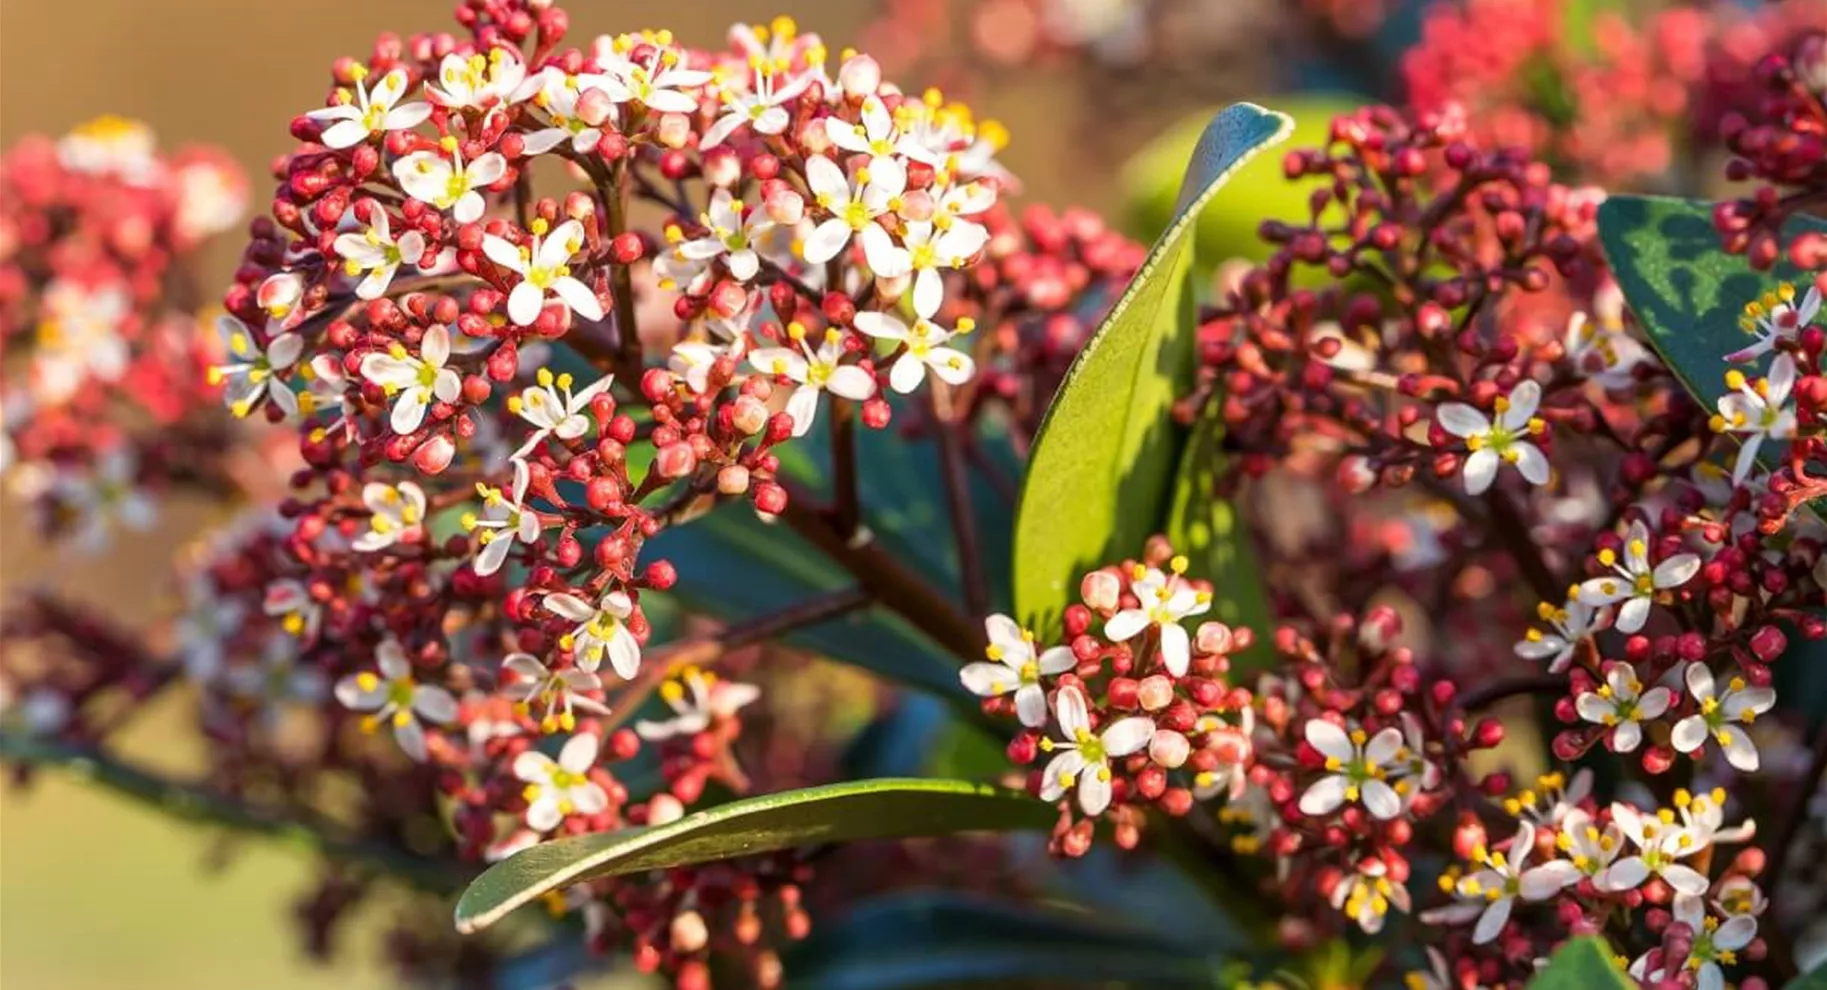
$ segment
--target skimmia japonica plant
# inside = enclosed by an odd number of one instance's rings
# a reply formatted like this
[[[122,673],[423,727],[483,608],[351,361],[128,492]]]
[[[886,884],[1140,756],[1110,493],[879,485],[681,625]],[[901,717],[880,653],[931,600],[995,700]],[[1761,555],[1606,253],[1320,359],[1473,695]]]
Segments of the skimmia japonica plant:
[[[36,592],[6,614],[4,753],[21,773],[66,763],[96,782],[225,827],[305,841],[324,866],[297,915],[319,953],[365,901],[388,906],[390,954],[406,978],[435,985],[542,987],[623,958],[682,987],[962,985],[1586,987],[1777,990],[1827,951],[1816,859],[1827,844],[1827,385],[1820,297],[1827,269],[1827,27],[1786,6],[1697,85],[1742,196],[1713,204],[1566,183],[1655,171],[1654,155],[1600,156],[1580,129],[1513,140],[1464,100],[1535,112],[1505,87],[1462,85],[1335,117],[1320,143],[1286,151],[1281,172],[1307,196],[1304,216],[1261,223],[1256,265],[1201,266],[1194,223],[1239,166],[1290,133],[1287,117],[1244,103],[1212,117],[1186,169],[1170,223],[1147,252],[1085,212],[1016,211],[1002,128],[780,18],[697,49],[660,30],[579,40],[548,1],[464,0],[456,32],[390,37],[335,65],[323,104],[301,112],[219,311],[205,314],[183,277],[185,252],[238,208],[234,174],[210,158],[160,160],[142,130],[107,122],[7,157],[0,284],[8,345],[30,361],[6,414],[9,477],[89,541],[149,511],[141,489],[194,486],[245,506],[182,560],[183,604],[170,636],[150,642],[88,609]],[[169,690],[189,699],[208,754],[194,781],[161,778],[109,745],[133,712]],[[1411,84],[1443,57],[1439,25],[1407,61]]]

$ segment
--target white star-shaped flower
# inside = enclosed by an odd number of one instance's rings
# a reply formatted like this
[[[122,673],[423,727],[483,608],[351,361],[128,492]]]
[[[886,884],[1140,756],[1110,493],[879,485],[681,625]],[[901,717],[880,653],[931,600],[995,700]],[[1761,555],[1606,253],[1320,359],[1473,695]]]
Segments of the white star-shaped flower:
[[[985,652],[989,662],[975,662],[967,665],[959,672],[964,686],[978,697],[996,697],[1013,693],[1018,718],[1023,725],[1032,728],[1044,727],[1047,717],[1046,691],[1041,682],[1041,677],[1057,675],[1073,668],[1077,663],[1069,646],[1055,646],[1037,654],[1032,635],[1007,616],[998,614],[985,619],[985,627],[989,643]]]
[[[371,731],[383,724],[390,724],[400,748],[416,761],[424,762],[427,752],[422,720],[438,725],[449,724],[457,717],[457,705],[453,695],[439,686],[418,683],[403,649],[397,640],[387,639],[377,647],[375,657],[379,673],[363,672],[345,677],[334,686],[336,699],[351,710],[370,714],[362,722],[364,730]]]
[[[1501,397],[1496,401],[1497,417],[1494,421],[1472,406],[1457,402],[1444,403],[1437,409],[1438,422],[1448,433],[1464,439],[1470,452],[1463,465],[1464,486],[1468,494],[1479,495],[1489,489],[1503,464],[1511,464],[1532,485],[1545,485],[1550,479],[1551,470],[1546,455],[1527,438],[1540,435],[1545,429],[1545,423],[1535,416],[1541,397],[1540,385],[1532,380],[1519,384],[1507,398]]]
[[[365,69],[358,70],[355,101],[309,111],[306,117],[321,122],[331,122],[319,138],[325,146],[334,149],[348,148],[389,131],[410,129],[425,121],[433,111],[430,104],[420,101],[398,104],[408,88],[408,77],[404,70],[396,68],[384,74],[371,92],[364,83]]]
[[[1747,773],[1757,771],[1761,759],[1749,730],[1758,715],[1770,709],[1775,703],[1777,693],[1770,687],[1750,687],[1740,676],[1731,678],[1724,693],[1719,693],[1713,673],[1703,662],[1688,663],[1684,678],[1689,692],[1700,709],[1675,724],[1669,742],[1677,751],[1696,755],[1704,746],[1709,737],[1715,740],[1730,765]]]
[[[1050,802],[1057,801],[1076,787],[1080,807],[1087,816],[1097,816],[1107,809],[1112,798],[1110,761],[1142,751],[1153,737],[1156,727],[1153,719],[1145,716],[1133,716],[1114,721],[1100,734],[1093,734],[1085,697],[1079,687],[1068,685],[1057,691],[1055,706],[1057,720],[1065,741],[1042,739],[1040,746],[1044,752],[1057,752],[1043,769],[1040,799]]]

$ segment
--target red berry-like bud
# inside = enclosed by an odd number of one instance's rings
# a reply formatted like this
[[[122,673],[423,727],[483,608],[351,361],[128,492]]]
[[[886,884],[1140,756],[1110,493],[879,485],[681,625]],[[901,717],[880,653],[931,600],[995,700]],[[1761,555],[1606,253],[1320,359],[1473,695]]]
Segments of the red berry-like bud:
[[[789,495],[782,486],[767,481],[755,487],[754,501],[757,511],[769,515],[778,515],[786,510]]]
[[[627,265],[640,260],[644,254],[644,244],[640,235],[631,231],[625,231],[614,238],[611,242],[611,256],[618,264]]]

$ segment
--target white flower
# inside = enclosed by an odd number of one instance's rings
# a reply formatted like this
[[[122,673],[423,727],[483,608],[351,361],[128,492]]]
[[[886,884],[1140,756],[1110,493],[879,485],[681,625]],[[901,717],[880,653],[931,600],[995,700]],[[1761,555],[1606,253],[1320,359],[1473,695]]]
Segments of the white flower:
[[[1535,825],[1556,828],[1591,794],[1593,775],[1590,769],[1582,769],[1575,772],[1570,780],[1561,772],[1551,772],[1538,777],[1532,790],[1526,790],[1504,804],[1506,813],[1529,820]]]
[[[479,53],[465,55],[453,52],[445,55],[440,63],[437,85],[427,84],[426,95],[433,103],[452,108],[484,108],[503,101],[513,101],[525,78],[525,67],[517,51],[493,46],[486,55]]]
[[[672,251],[679,258],[703,263],[722,256],[732,277],[745,282],[755,277],[760,268],[760,258],[753,246],[759,238],[776,225],[763,210],[750,210],[745,220],[743,202],[734,198],[728,189],[718,188],[713,194],[707,211],[701,215],[700,221],[709,230],[705,236],[681,242]]]
[[[1614,802],[1611,807],[1613,820],[1637,848],[1637,852],[1614,862],[1598,879],[1597,886],[1602,890],[1617,892],[1635,889],[1651,876],[1657,876],[1680,894],[1703,894],[1709,886],[1706,876],[1678,861],[1705,848],[1687,830],[1673,825],[1673,816],[1644,815],[1630,805]]]
[[[369,209],[373,224],[361,233],[338,234],[333,244],[334,252],[344,260],[344,272],[351,277],[366,274],[354,290],[358,298],[370,300],[382,297],[401,265],[417,265],[424,256],[426,244],[423,234],[416,230],[408,230],[396,240],[391,234],[389,213],[377,204]]]
[[[568,441],[582,437],[588,433],[591,422],[588,412],[594,398],[608,390],[613,380],[613,375],[606,375],[579,392],[572,393],[573,377],[567,373],[555,376],[545,367],[536,372],[537,385],[530,386],[507,402],[508,409],[537,428],[513,456],[522,458],[549,435]]]
[[[1557,859],[1530,869],[1523,869],[1534,848],[1535,827],[1522,821],[1509,847],[1509,853],[1474,850],[1474,857],[1484,868],[1458,881],[1458,894],[1469,897],[1483,896],[1488,901],[1473,929],[1473,943],[1482,945],[1496,938],[1507,922],[1517,899],[1534,902],[1552,898],[1567,886],[1579,881],[1580,873],[1574,863]]]
[[[1361,728],[1349,732],[1330,722],[1316,718],[1305,723],[1305,740],[1324,757],[1327,774],[1311,784],[1299,799],[1301,813],[1314,817],[1329,815],[1347,801],[1359,801],[1374,817],[1384,820],[1395,818],[1402,811],[1402,798],[1397,789],[1386,782],[1393,768],[1404,755],[1403,735],[1399,729],[1389,726],[1370,738]]]
[[[1741,874],[1735,874],[1720,881],[1716,886],[1714,904],[1724,915],[1731,916],[1747,915],[1754,918],[1762,916],[1769,906],[1769,901],[1752,879]]]
[[[419,428],[432,401],[453,402],[461,395],[461,377],[454,368],[447,367],[450,351],[449,333],[443,325],[434,325],[425,331],[421,341],[419,357],[412,356],[402,344],[394,342],[387,352],[371,352],[363,357],[359,370],[365,379],[379,385],[389,394],[397,396],[390,417],[390,425],[396,434],[410,434]]]
[[[1032,633],[1020,627],[1009,616],[997,614],[986,618],[985,627],[989,643],[985,652],[990,661],[967,664],[959,673],[964,686],[979,697],[995,697],[1013,693],[1018,719],[1027,727],[1038,728],[1044,725],[1047,717],[1046,693],[1040,677],[1060,674],[1074,667],[1077,663],[1069,647],[1057,646],[1036,654]]]
[[[576,668],[553,671],[529,653],[515,652],[503,659],[503,669],[515,675],[515,680],[502,686],[499,693],[514,703],[518,714],[530,716],[532,703],[537,700],[546,705],[540,720],[542,732],[573,731],[576,725],[574,709],[580,708],[595,714],[608,714],[609,708],[585,694],[603,690],[601,678],[592,671]]]
[[[632,679],[637,672],[640,660],[640,645],[622,621],[633,615],[633,602],[625,592],[614,590],[605,592],[595,606],[569,593],[547,594],[544,600],[547,607],[555,613],[580,624],[561,640],[561,645],[573,651],[580,669],[595,672],[606,653],[615,672],[625,679]]]
[[[216,327],[230,359],[230,363],[214,366],[208,372],[210,384],[223,384],[225,405],[238,417],[245,417],[269,399],[289,418],[297,413],[299,406],[296,396],[282,375],[297,362],[305,343],[300,335],[289,331],[276,334],[263,351],[254,344],[252,334],[243,322],[232,316],[224,314],[217,318]]]
[[[428,151],[413,152],[400,158],[393,165],[394,174],[402,189],[413,198],[450,212],[460,224],[474,222],[483,215],[485,203],[480,190],[500,180],[507,171],[507,160],[498,152],[487,152],[466,165],[462,161],[455,140],[447,140],[444,145],[447,155]]]
[[[1599,553],[1600,564],[1613,568],[1617,575],[1590,579],[1579,585],[1577,595],[1579,600],[1590,606],[1601,607],[1623,602],[1616,619],[1615,628],[1622,633],[1635,633],[1643,627],[1651,610],[1654,596],[1659,592],[1680,587],[1693,578],[1701,568],[1701,559],[1694,553],[1682,553],[1671,556],[1652,568],[1648,560],[1649,533],[1642,521],[1637,521],[1627,530],[1623,561],[1609,548]]]
[[[412,481],[402,481],[397,486],[372,481],[363,486],[361,499],[370,511],[369,529],[352,542],[352,548],[359,552],[375,552],[416,534],[426,518],[427,501],[422,489]]]
[[[1535,628],[1528,629],[1524,639],[1515,644],[1514,651],[1521,658],[1533,661],[1548,660],[1548,673],[1560,673],[1569,667],[1578,645],[1594,633],[1604,628],[1606,610],[1588,605],[1575,596],[1558,609],[1544,602],[1538,605],[1538,617],[1552,626],[1553,632],[1544,633]]]
[[[1768,687],[1749,687],[1741,677],[1732,677],[1724,694],[1718,694],[1713,673],[1704,663],[1690,663],[1684,675],[1689,692],[1699,706],[1699,711],[1676,722],[1669,741],[1677,751],[1696,755],[1710,736],[1715,740],[1730,765],[1744,772],[1755,772],[1759,766],[1759,754],[1748,730],[1758,715],[1770,709],[1776,700],[1775,690]]]
[[[709,375],[717,361],[727,356],[737,361],[745,355],[747,341],[744,331],[747,321],[746,316],[732,321],[710,320],[704,322],[717,340],[709,340],[689,337],[675,344],[668,358],[668,367],[674,374],[683,378],[694,393],[703,394],[709,386]]]
[[[821,264],[839,255],[855,234],[860,241],[870,268],[877,271],[894,264],[896,248],[888,231],[875,220],[897,209],[906,184],[905,166],[896,159],[887,158],[857,170],[853,186],[840,167],[827,157],[814,155],[806,162],[806,179],[818,206],[831,215],[816,226],[803,244],[803,256],[808,263]]]
[[[495,488],[477,485],[484,500],[484,515],[481,519],[465,518],[465,528],[475,532],[478,550],[472,569],[480,576],[491,575],[501,567],[516,540],[529,546],[538,542],[543,525],[537,512],[524,506],[530,471],[525,461],[514,459],[511,495]]]
[[[1105,624],[1104,636],[1114,642],[1126,642],[1152,626],[1158,630],[1161,659],[1165,668],[1175,677],[1184,676],[1190,663],[1190,637],[1180,621],[1210,610],[1211,594],[1193,588],[1180,577],[1186,566],[1185,558],[1177,557],[1170,563],[1174,574],[1170,577],[1157,569],[1137,566],[1132,577],[1132,590],[1138,602],[1137,607],[1116,612]]]
[[[1610,730],[1610,743],[1614,752],[1629,753],[1636,749],[1642,738],[1641,723],[1659,718],[1673,704],[1673,693],[1665,687],[1655,686],[1646,691],[1629,664],[1614,662],[1604,666],[1605,682],[1594,691],[1581,693],[1575,699],[1576,710],[1582,719],[1607,726]]]
[[[1682,826],[1695,843],[1705,846],[1721,843],[1738,843],[1748,841],[1756,835],[1756,824],[1754,820],[1746,820],[1743,824],[1729,828],[1724,827],[1724,803],[1727,796],[1723,788],[1717,788],[1710,792],[1692,794],[1683,788],[1676,791],[1673,802],[1682,822]]]
[[[875,380],[870,374],[857,366],[838,364],[844,354],[843,333],[834,328],[828,329],[818,350],[814,353],[804,340],[803,331],[795,323],[789,327],[790,336],[798,343],[799,352],[786,347],[757,348],[749,354],[749,361],[760,372],[789,378],[799,385],[788,401],[786,409],[794,424],[793,436],[804,436],[810,429],[815,417],[820,392],[827,390],[838,396],[857,401],[868,399],[876,393]]]
[[[1568,811],[1558,828],[1555,844],[1582,876],[1596,880],[1602,876],[1621,852],[1624,841],[1622,829],[1613,821],[1602,830],[1598,828],[1591,815],[1583,809],[1575,808]]]
[[[963,269],[990,241],[987,229],[973,222],[960,220],[948,224],[948,229],[942,229],[931,221],[910,221],[905,224],[900,246],[891,246],[878,263],[872,258],[871,265],[878,277],[891,278],[913,273],[912,293],[915,311],[929,316],[937,312],[943,301],[944,284],[939,268]]]
[[[158,183],[162,171],[153,130],[142,122],[107,114],[79,125],[57,141],[56,150],[59,164],[73,172],[95,175],[112,175],[131,185],[150,186]]]
[[[385,721],[391,723],[398,745],[414,760],[423,761],[427,754],[423,727],[419,723],[420,719],[439,725],[451,723],[457,716],[457,705],[453,696],[443,688],[415,682],[409,662],[399,641],[389,638],[375,649],[378,672],[363,672],[345,677],[334,686],[335,697],[346,707],[357,712],[371,713],[361,721],[365,731],[372,731]]]
[[[1756,937],[1757,923],[1754,917],[1747,915],[1734,915],[1722,922],[1708,913],[1704,899],[1695,895],[1676,896],[1672,909],[1674,920],[1687,924],[1693,932],[1693,943],[1683,968],[1696,974],[1694,986],[1698,990],[1723,990],[1726,986],[1722,965],[1736,965],[1738,952]],[[1629,973],[1638,980],[1660,981],[1668,978],[1665,969],[1649,970],[1650,953],[1633,962]]]
[[[853,123],[836,116],[827,116],[824,120],[826,134],[832,144],[848,152],[869,155],[868,167],[873,170],[889,162],[901,167],[892,157],[896,155],[911,156],[926,151],[918,143],[902,135],[895,117],[878,96],[872,94],[865,98],[861,107],[859,122]]]
[[[298,400],[300,409],[307,417],[325,409],[335,409],[336,417],[321,428],[325,436],[340,427],[352,434],[355,425],[349,420],[348,379],[342,369],[341,361],[333,355],[318,354],[300,370],[309,383],[306,391]]]
[[[1342,912],[1368,934],[1375,934],[1383,928],[1389,908],[1392,904],[1404,913],[1411,911],[1411,900],[1404,884],[1389,880],[1387,866],[1380,860],[1368,859],[1354,872],[1339,881],[1334,888],[1330,899],[1333,907]]]
[[[117,382],[126,372],[130,356],[127,342],[118,332],[132,311],[132,302],[124,289],[114,286],[91,290],[61,279],[52,283],[44,292],[31,373],[34,397],[49,405],[61,404],[86,386],[94,387],[97,382]]]
[[[673,710],[674,717],[660,721],[640,720],[635,725],[637,735],[649,741],[659,741],[676,737],[690,737],[702,732],[715,721],[728,718],[760,696],[760,687],[723,680],[713,673],[689,666],[675,678],[661,684],[659,694]]]
[[[258,661],[231,666],[223,673],[222,682],[230,694],[254,711],[258,725],[267,732],[277,730],[286,703],[315,705],[323,699],[326,686],[322,672],[312,665],[297,663],[295,642],[285,637],[272,638]]]
[[[1542,434],[1546,424],[1535,416],[1541,397],[1540,385],[1532,380],[1519,384],[1508,397],[1496,399],[1497,420],[1493,421],[1472,406],[1457,402],[1443,403],[1438,410],[1438,422],[1448,433],[1465,439],[1470,454],[1465,458],[1463,471],[1465,490],[1472,495],[1479,495],[1491,487],[1502,464],[1511,464],[1532,485],[1546,485],[1550,479],[1550,465],[1545,454],[1527,438]]]
[[[608,91],[617,102],[637,101],[654,111],[676,113],[692,113],[698,108],[698,99],[684,90],[702,86],[713,78],[709,72],[677,68],[680,57],[678,50],[658,47],[649,63],[644,65],[625,59],[608,66]]]
[[[1392,769],[1392,776],[1403,778],[1404,782],[1411,782],[1416,787],[1412,791],[1406,785],[1398,790],[1411,803],[1414,795],[1437,788],[1441,779],[1441,772],[1438,766],[1426,758],[1426,736],[1421,722],[1412,712],[1404,711],[1399,715],[1404,737],[1404,750],[1397,754],[1398,765]]]
[[[289,634],[308,640],[315,635],[321,619],[321,604],[316,601],[302,582],[287,577],[273,581],[265,590],[262,605],[264,615],[281,619],[281,627]]]
[[[1591,320],[1586,313],[1576,311],[1569,320],[1563,344],[1568,359],[1577,373],[1608,391],[1624,389],[1633,386],[1635,368],[1652,360],[1644,346],[1626,333],[1614,319]]]
[[[933,311],[920,309],[916,298],[916,317],[911,328],[899,318],[884,312],[862,311],[856,313],[852,323],[856,329],[876,339],[904,344],[899,356],[890,368],[889,383],[894,390],[903,394],[912,392],[923,383],[928,369],[948,384],[959,385],[969,380],[975,372],[974,359],[966,352],[947,345],[956,335],[931,321]],[[967,332],[975,327],[968,318],[960,321],[959,332]]]
[[[72,515],[69,525],[72,545],[82,553],[94,553],[106,548],[110,529],[117,522],[132,530],[142,532],[151,528],[157,517],[157,508],[152,499],[139,488],[137,458],[129,447],[115,447],[100,455],[91,470],[61,474],[53,482],[53,494]]]
[[[491,261],[523,277],[508,297],[508,316],[517,325],[532,325],[550,295],[555,295],[566,308],[589,320],[602,320],[603,309],[595,293],[583,282],[573,276],[567,262],[585,245],[584,228],[578,220],[568,220],[546,235],[544,220],[534,219],[530,246],[518,246],[500,237],[490,234],[483,237],[483,251]]]
[[[1238,725],[1229,726],[1212,713],[1202,716],[1196,724],[1195,731],[1207,737],[1203,747],[1218,758],[1214,769],[1197,772],[1193,779],[1193,795],[1196,801],[1205,801],[1223,794],[1229,801],[1221,812],[1221,819],[1226,820],[1225,813],[1233,808],[1249,787],[1248,768],[1253,750],[1252,738],[1255,730],[1255,710],[1246,704],[1236,714]]]
[[[573,152],[580,155],[591,153],[599,144],[605,131],[603,124],[609,124],[616,116],[613,111],[602,123],[593,125],[580,116],[579,101],[586,91],[594,89],[612,96],[616,85],[608,77],[598,74],[571,75],[556,67],[549,67],[530,80],[537,88],[532,100],[545,111],[553,126],[526,135],[524,145],[527,155],[542,154],[569,140]]]
[[[516,777],[529,784],[523,793],[527,801],[526,822],[535,832],[544,833],[556,828],[565,817],[573,814],[596,815],[608,809],[608,797],[603,788],[589,778],[589,771],[595,766],[601,741],[595,734],[581,733],[571,737],[562,748],[556,761],[536,750],[523,751],[515,760],[512,768]]]
[[[197,574],[186,580],[184,587],[185,609],[175,622],[177,650],[187,677],[198,683],[209,683],[221,672],[225,660],[225,638],[237,630],[244,618],[244,607],[240,600],[218,594],[214,581],[205,574]]]
[[[386,73],[370,92],[363,81],[367,71],[358,67],[356,81],[356,103],[347,102],[307,112],[306,116],[316,121],[334,121],[322,133],[320,139],[325,146],[334,149],[348,148],[389,131],[409,129],[425,121],[433,108],[422,100],[396,106],[408,87],[408,77],[404,70],[394,69]],[[341,93],[341,98],[347,100],[347,91]]]
[[[724,112],[705,132],[699,144],[700,151],[708,151],[718,146],[745,124],[758,133],[771,136],[784,133],[792,119],[784,106],[799,98],[813,82],[812,74],[804,74],[780,84],[781,63],[765,61],[758,58],[750,60],[754,73],[753,89],[727,88],[723,90]]]
[[[978,215],[989,210],[997,201],[996,191],[989,183],[968,182],[944,187],[942,191],[936,187],[934,191],[935,207],[932,221],[938,229],[945,230],[955,224],[964,222],[963,217]]]
[[[1755,467],[1757,454],[1765,440],[1786,441],[1794,436],[1797,424],[1796,411],[1787,405],[1796,380],[1797,369],[1792,355],[1785,352],[1774,359],[1768,376],[1752,382],[1735,369],[1726,374],[1727,387],[1735,390],[1717,400],[1718,414],[1711,423],[1714,432],[1739,434],[1743,439],[1736,459],[1733,475],[1733,484],[1742,485]]]
[[[1728,362],[1748,363],[1774,350],[1779,342],[1796,340],[1802,330],[1814,322],[1821,309],[1822,297],[1819,287],[1811,286],[1798,305],[1795,301],[1795,286],[1785,282],[1774,291],[1746,305],[1744,314],[1740,319],[1740,328],[1756,337],[1752,344],[1725,357]]]
[[[1059,800],[1076,786],[1080,808],[1089,816],[1099,815],[1108,807],[1112,798],[1110,760],[1141,752],[1152,739],[1156,726],[1152,719],[1142,715],[1119,719],[1106,727],[1100,736],[1092,733],[1085,696],[1079,688],[1069,685],[1057,690],[1055,706],[1059,727],[1067,741],[1042,740],[1040,746],[1044,752],[1058,751],[1043,770],[1040,799],[1050,802]]]

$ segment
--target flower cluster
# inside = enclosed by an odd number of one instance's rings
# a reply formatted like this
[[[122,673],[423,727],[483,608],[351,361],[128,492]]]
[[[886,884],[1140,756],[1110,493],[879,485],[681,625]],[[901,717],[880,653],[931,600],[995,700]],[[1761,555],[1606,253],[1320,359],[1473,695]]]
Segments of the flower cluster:
[[[56,140],[29,137],[0,159],[0,338],[10,374],[0,397],[0,469],[12,494],[35,502],[49,531],[67,536],[79,549],[98,550],[117,526],[146,530],[155,520],[153,491],[175,483],[228,492],[236,487],[225,453],[231,439],[212,413],[208,373],[212,352],[195,328],[201,300],[192,267],[201,243],[237,223],[248,205],[245,179],[223,154],[208,147],[161,155],[149,128],[137,122],[104,116]]]

